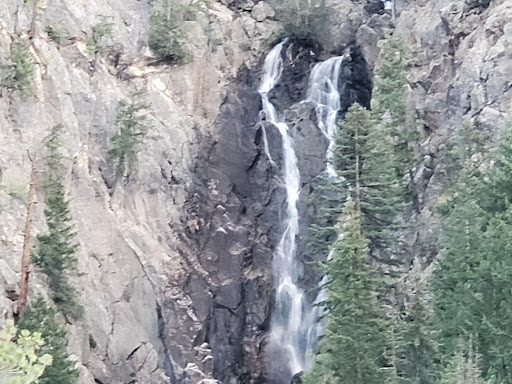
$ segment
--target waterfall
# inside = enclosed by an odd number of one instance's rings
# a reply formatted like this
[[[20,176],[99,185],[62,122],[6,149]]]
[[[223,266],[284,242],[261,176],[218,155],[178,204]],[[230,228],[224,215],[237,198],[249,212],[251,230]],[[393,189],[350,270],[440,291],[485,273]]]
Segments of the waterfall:
[[[283,185],[286,191],[286,203],[282,226],[283,232],[274,254],[273,268],[276,290],[275,305],[271,322],[269,345],[287,359],[289,373],[292,375],[310,367],[314,344],[324,330],[321,323],[317,323],[317,319],[322,315],[324,310],[320,304],[326,299],[326,293],[322,288],[312,308],[307,305],[304,292],[298,284],[300,266],[296,258],[297,246],[296,240],[299,230],[299,214],[297,205],[300,192],[300,175],[292,137],[290,136],[287,124],[281,120],[275,107],[270,101],[268,93],[280,82],[283,70],[282,50],[285,40],[273,48],[265,59],[262,79],[259,89],[263,106],[262,117],[278,129],[282,139],[283,163]],[[318,127],[328,140],[329,144],[326,154],[327,162],[327,172],[330,177],[337,176],[331,163],[337,127],[337,114],[340,108],[340,98],[338,90],[338,81],[343,57],[335,57],[316,65],[311,73],[307,100],[315,105]],[[271,163],[274,164],[269,154],[265,124],[262,124],[265,152]],[[326,283],[328,277],[324,277],[321,286]]]
[[[299,229],[299,215],[297,206],[300,190],[300,176],[293,142],[287,124],[279,119],[276,109],[269,99],[268,94],[277,84],[282,76],[283,64],[281,53],[285,40],[271,50],[265,60],[262,81],[259,90],[261,97],[266,121],[274,125],[278,130],[282,138],[283,163],[283,182],[286,193],[286,208],[283,220],[283,233],[274,254],[273,267],[276,290],[275,306],[272,317],[269,343],[287,355],[289,372],[294,374],[303,370],[306,339],[309,327],[304,322],[305,314],[305,294],[297,284],[299,268],[296,258],[296,239]]]
[[[341,65],[343,60],[343,56],[331,58],[323,62],[317,64],[312,70],[309,81],[308,101],[312,102],[315,106],[318,127],[328,140],[329,144],[326,154],[327,164],[327,172],[330,177],[336,177],[336,173],[332,164],[332,159],[336,136],[337,128],[337,115],[341,106],[338,85]]]
[[[343,60],[343,56],[331,58],[323,62],[317,64],[313,69],[310,76],[308,95],[307,101],[312,102],[315,106],[317,121],[317,126],[328,140],[328,147],[326,153],[327,166],[326,170],[327,174],[330,178],[337,178],[338,176],[332,163],[333,153],[335,145],[337,129],[337,116],[341,105],[338,87],[341,67]],[[320,336],[324,335],[326,326],[325,321],[320,320],[326,311],[322,304],[327,298],[327,293],[324,288],[329,279],[327,275],[322,278],[319,287],[319,292],[313,304],[312,310],[310,311],[307,322],[310,326],[308,331],[306,353],[306,369],[311,368],[313,361],[315,345]],[[328,261],[331,257],[332,249],[328,256]]]

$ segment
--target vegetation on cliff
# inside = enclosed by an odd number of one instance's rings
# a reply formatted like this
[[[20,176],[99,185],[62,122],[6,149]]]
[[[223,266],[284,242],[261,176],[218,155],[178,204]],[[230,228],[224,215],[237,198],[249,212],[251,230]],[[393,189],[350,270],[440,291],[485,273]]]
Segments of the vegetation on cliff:
[[[77,246],[74,240],[74,233],[67,201],[65,195],[62,172],[61,137],[62,125],[56,125],[52,129],[50,134],[45,138],[44,143],[47,151],[46,158],[47,170],[44,181],[44,187],[46,207],[44,211],[48,228],[47,233],[37,235],[37,245],[32,258],[35,264],[48,276],[52,299],[57,307],[64,315],[77,318],[81,316],[83,309],[77,301],[77,292],[69,282],[70,275],[76,274],[76,267],[77,261],[75,253]]]
[[[45,344],[39,332],[30,333],[27,329],[22,329],[16,338],[17,330],[12,321],[8,321],[0,332],[0,382],[7,384],[28,384],[37,383],[47,367],[52,365],[52,356],[47,354],[37,355]]]
[[[56,310],[39,297],[26,307],[18,324],[18,329],[25,329],[33,333],[38,332],[44,340],[44,343],[36,354],[41,355],[47,354],[53,357],[52,365],[46,367],[43,373],[38,380],[38,384],[75,384],[78,378],[78,372],[74,367],[74,363],[70,361],[67,351],[67,339],[65,329],[58,323]]]

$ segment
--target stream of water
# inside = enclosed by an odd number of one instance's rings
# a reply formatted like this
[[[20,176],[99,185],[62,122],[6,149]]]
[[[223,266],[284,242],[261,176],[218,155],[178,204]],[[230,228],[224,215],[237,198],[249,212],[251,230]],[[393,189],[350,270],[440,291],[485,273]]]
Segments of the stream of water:
[[[297,205],[300,192],[300,175],[293,141],[286,123],[280,119],[278,112],[269,99],[269,94],[280,81],[283,70],[282,50],[285,40],[272,49],[265,59],[262,78],[259,91],[262,100],[264,120],[276,127],[282,138],[283,167],[282,172],[283,186],[287,192],[282,226],[283,232],[274,254],[273,268],[276,291],[275,306],[272,317],[269,344],[275,349],[285,353],[291,375],[304,370],[309,366],[315,342],[322,330],[317,320],[323,310],[318,305],[308,306],[303,289],[298,284],[300,265],[297,259],[297,237],[299,233],[299,213]],[[335,141],[337,114],[340,108],[338,85],[342,57],[336,57],[316,65],[311,73],[307,100],[315,105],[318,126],[329,141],[329,146],[326,152],[328,174],[335,178],[335,171],[330,162]],[[273,163],[270,156],[265,128],[262,123],[265,151],[269,159]],[[325,292],[322,290],[314,303],[319,303],[325,299]]]
[[[271,50],[265,60],[262,80],[259,90],[261,97],[266,121],[274,125],[278,130],[282,138],[283,166],[282,174],[284,187],[286,191],[286,208],[283,217],[283,233],[274,254],[273,267],[276,290],[275,306],[271,322],[270,343],[287,353],[290,372],[293,374],[304,370],[304,343],[307,332],[307,327],[303,321],[305,313],[305,301],[304,294],[297,284],[299,267],[296,258],[296,239],[299,229],[299,215],[297,206],[300,190],[300,177],[297,160],[292,139],[287,124],[279,119],[276,109],[269,99],[268,93],[276,86],[280,79],[283,71],[282,49],[285,42],[283,41]]]

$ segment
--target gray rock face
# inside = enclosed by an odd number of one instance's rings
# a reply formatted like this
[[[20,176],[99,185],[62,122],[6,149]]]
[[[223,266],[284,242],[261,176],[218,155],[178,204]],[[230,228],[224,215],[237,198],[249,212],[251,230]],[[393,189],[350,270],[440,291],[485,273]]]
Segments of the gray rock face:
[[[30,164],[26,151],[38,155],[38,169],[43,169],[41,140],[55,124],[64,124],[65,188],[77,234],[80,275],[72,278],[86,312],[82,320],[67,324],[71,352],[80,372],[80,384],[107,383],[256,383],[265,381],[265,340],[272,308],[272,253],[281,231],[279,214],[284,198],[279,169],[271,166],[264,155],[257,76],[268,39],[280,28],[266,2],[229,0],[214,2],[187,25],[193,61],[181,67],[156,66],[147,45],[148,25],[153,9],[149,1],[91,0],[86,2],[40,1],[31,48],[36,70],[34,81],[35,97],[23,102],[16,92],[2,90],[0,108],[0,325],[16,312]],[[435,255],[436,219],[431,212],[441,188],[436,168],[438,148],[467,118],[478,122],[479,128],[494,132],[504,120],[511,98],[512,3],[504,0],[495,0],[482,13],[466,9],[463,0],[397,2],[398,17],[395,33],[405,39],[413,57],[408,68],[408,94],[423,140],[418,151],[423,161],[415,171],[419,214],[411,215],[421,228],[411,241],[422,242],[427,257]],[[300,204],[303,225],[301,236],[306,234],[316,177],[324,168],[323,159],[326,143],[314,125],[314,113],[308,104],[296,104],[304,98],[311,64],[332,54],[339,54],[356,41],[344,69],[343,110],[355,101],[368,106],[371,87],[370,70],[377,59],[378,43],[394,25],[389,14],[368,14],[363,4],[335,1],[319,46],[309,50],[295,46],[286,51],[286,73],[273,98],[291,126],[297,150],[303,183]],[[112,189],[113,171],[107,156],[112,135],[116,132],[116,106],[136,88],[146,89],[152,127],[138,156],[138,169]],[[29,30],[33,19],[32,6],[17,0],[3,0],[0,12],[0,60],[6,57],[15,34]],[[95,56],[86,50],[92,27],[103,21],[113,22],[113,37],[105,41],[105,50]],[[46,276],[32,268],[30,297],[48,296]],[[44,30],[48,23],[59,23],[71,36],[60,47],[50,40]],[[271,126],[266,126],[272,158],[281,165],[281,138]],[[39,190],[33,236],[45,231],[43,195]],[[304,286],[312,287],[318,278],[305,272]]]
[[[254,292],[244,292],[234,271],[241,268],[247,253],[246,224],[226,222],[226,229],[234,240],[223,235],[224,216],[236,216],[237,200],[225,200],[225,211],[217,211],[213,218],[219,221],[218,231],[202,245],[204,254],[187,238],[186,233],[200,231],[207,220],[189,214],[194,205],[192,191],[196,190],[192,177],[196,156],[208,137],[218,134],[214,122],[228,90],[227,86],[243,65],[257,65],[265,41],[275,28],[275,22],[260,21],[261,28],[246,33],[246,24],[254,19],[247,13],[236,14],[219,3],[214,3],[187,24],[193,61],[182,67],[150,66],[152,58],[147,46],[148,25],[153,9],[147,2],[93,0],[83,3],[54,1],[40,2],[31,53],[35,62],[34,98],[22,102],[18,94],[2,90],[0,101],[1,169],[0,204],[0,324],[16,311],[26,198],[30,168],[26,150],[38,155],[38,169],[44,169],[41,140],[56,123],[64,124],[63,145],[66,192],[77,234],[80,275],[72,279],[85,309],[84,319],[67,325],[71,351],[80,371],[80,383],[214,383],[214,354],[207,338],[209,327],[228,327],[219,316],[211,317],[215,310],[230,318],[246,296],[263,297],[258,290],[269,290],[258,276],[258,268],[254,273]],[[119,101],[127,98],[135,88],[146,88],[152,126],[139,153],[137,170],[112,189],[113,175],[107,156],[112,135],[116,132],[116,107]],[[17,32],[29,30],[32,19],[32,5],[7,0],[0,11],[0,59],[7,57],[12,39]],[[105,50],[95,56],[87,51],[86,42],[93,26],[102,21],[113,22],[112,39],[105,39]],[[60,48],[43,31],[48,23],[59,23],[71,36]],[[39,189],[33,236],[45,231],[43,195]],[[47,291],[45,276],[32,269],[30,298]],[[247,305],[258,316],[266,310],[260,300]],[[205,185],[203,193],[216,193],[215,185]],[[230,190],[220,190],[219,203]],[[216,254],[224,254],[223,259],[215,259]],[[247,349],[254,350],[258,346],[251,344]],[[216,345],[229,343],[222,339]]]

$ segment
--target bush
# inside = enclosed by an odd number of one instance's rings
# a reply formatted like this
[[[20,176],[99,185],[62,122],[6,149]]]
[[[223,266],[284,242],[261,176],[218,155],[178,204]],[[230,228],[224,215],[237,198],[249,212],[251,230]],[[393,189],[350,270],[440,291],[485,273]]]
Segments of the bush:
[[[48,35],[49,38],[59,46],[60,46],[68,39],[69,35],[67,31],[59,24],[55,23],[50,23],[52,24],[48,24],[45,28],[45,31]]]
[[[32,82],[34,74],[34,65],[28,44],[19,37],[12,42],[10,56],[5,64],[0,67],[0,85],[8,89],[19,91],[22,98],[26,99],[34,95],[34,90],[32,86]]]
[[[67,339],[65,329],[57,322],[55,309],[48,305],[42,298],[38,298],[22,311],[21,319],[18,325],[18,329],[26,329],[32,332],[39,332],[44,340],[44,344],[41,348],[38,354],[42,354],[47,353],[53,357],[53,362],[51,366],[46,367],[45,371],[39,379],[38,384],[72,384],[76,383],[78,376],[78,372],[74,367],[74,363],[70,361],[67,351]]]
[[[20,331],[15,341],[16,329],[12,320],[6,322],[6,324],[0,333],[0,383],[11,384],[17,384],[21,383],[26,384],[36,383],[45,370],[52,362],[52,356],[45,354],[40,357],[36,354],[44,344],[41,334],[36,332],[32,334],[26,329]]]
[[[319,33],[327,18],[328,10],[324,0],[271,0],[270,2],[276,13],[276,17],[283,25],[285,35],[289,38],[309,41],[314,39]]]
[[[133,167],[136,162],[139,148],[149,128],[149,124],[145,112],[149,105],[142,100],[143,94],[142,90],[132,94],[132,98],[131,102],[123,101],[119,103],[116,120],[120,130],[111,138],[112,148],[109,152],[109,157],[116,167],[116,179],[124,175],[126,169]]]
[[[103,21],[93,26],[92,30],[91,35],[87,42],[87,46],[89,51],[94,54],[99,53],[105,49],[106,40],[110,39],[112,36],[113,23],[105,21]]]
[[[170,0],[164,0],[159,10],[155,12],[150,21],[150,27],[148,40],[148,44],[150,48],[159,58],[173,63],[182,64],[189,60],[190,54],[185,47],[188,37],[184,27],[185,21],[187,16],[191,10],[192,5],[186,5],[178,4]]]

